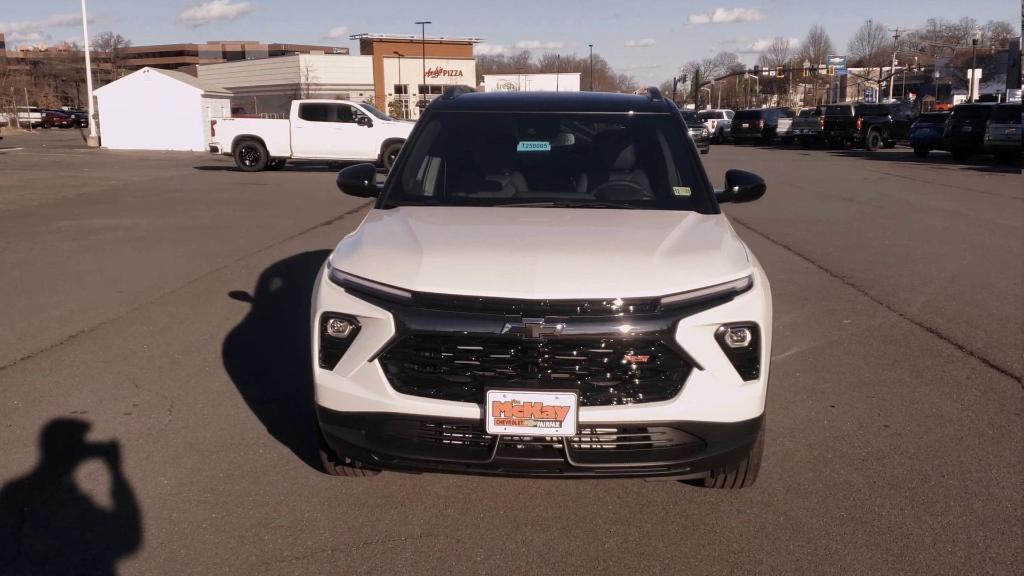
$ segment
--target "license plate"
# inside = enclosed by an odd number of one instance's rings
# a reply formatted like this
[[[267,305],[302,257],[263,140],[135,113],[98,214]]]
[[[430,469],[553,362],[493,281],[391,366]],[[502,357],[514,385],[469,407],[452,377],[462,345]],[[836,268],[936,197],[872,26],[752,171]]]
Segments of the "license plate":
[[[531,436],[573,436],[577,433],[578,410],[578,396],[576,392],[568,391],[500,390],[488,390],[486,395],[485,422],[487,434],[496,435]]]
[[[970,132],[974,129],[970,126],[962,126],[961,129],[962,132]]]
[[[744,123],[740,126],[743,128],[749,128],[749,124],[745,123]]]

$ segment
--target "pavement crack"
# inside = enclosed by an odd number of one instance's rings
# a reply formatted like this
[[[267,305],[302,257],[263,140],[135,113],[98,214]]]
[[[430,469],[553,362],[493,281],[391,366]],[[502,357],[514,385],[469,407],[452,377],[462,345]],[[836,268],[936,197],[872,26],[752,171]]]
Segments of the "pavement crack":
[[[923,330],[997,372],[1018,382],[1024,389],[1024,376],[1014,372],[1012,368],[1004,366],[996,361],[986,357],[980,352],[958,341],[938,328],[925,323],[900,310],[876,296],[850,278],[830,269],[823,264],[782,241],[773,237],[743,220],[730,215],[729,219],[811,265],[903,320]]]
[[[287,242],[322,228],[330,226],[348,217],[361,211],[373,203],[368,201],[326,220],[295,233],[237,257],[229,262],[202,273],[168,291],[162,293],[120,313],[90,326],[80,329],[57,341],[1,365],[0,373],[20,363],[60,347],[86,334],[120,319],[178,292],[241,261],[269,250]]]

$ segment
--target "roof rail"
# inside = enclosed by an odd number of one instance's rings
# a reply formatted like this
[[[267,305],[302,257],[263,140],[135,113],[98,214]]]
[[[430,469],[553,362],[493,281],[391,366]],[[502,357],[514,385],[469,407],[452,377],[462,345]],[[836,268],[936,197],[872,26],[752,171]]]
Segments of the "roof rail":
[[[442,96],[443,100],[452,100],[464,94],[475,92],[473,87],[466,85],[452,85],[445,90]]]
[[[663,97],[659,89],[656,87],[651,86],[646,89],[646,94],[649,99],[653,101],[662,101]]]

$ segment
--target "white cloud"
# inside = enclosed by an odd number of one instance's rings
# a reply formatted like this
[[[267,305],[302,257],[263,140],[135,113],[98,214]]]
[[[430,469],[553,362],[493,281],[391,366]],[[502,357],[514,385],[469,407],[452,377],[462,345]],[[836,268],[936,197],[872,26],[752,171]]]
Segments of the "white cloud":
[[[514,45],[518,49],[525,50],[548,49],[562,49],[566,43],[557,41],[524,40],[520,40]]]
[[[483,43],[479,43],[474,46],[474,54],[478,56],[487,56],[494,55],[494,56],[507,54],[509,50],[506,46]]]
[[[690,14],[688,18],[689,23],[694,25],[705,24],[721,24],[758,21],[764,18],[756,8],[716,8],[712,13],[700,13]]]
[[[211,0],[202,4],[185,9],[178,17],[179,21],[193,27],[203,26],[212,22],[225,20],[230,21],[254,11],[255,7],[249,2],[242,1],[233,3],[229,0]]]
[[[44,43],[52,38],[52,34],[46,33],[45,28],[59,28],[81,26],[81,14],[72,12],[52,15],[41,20],[23,21],[0,21],[0,32],[4,32],[7,42],[21,42],[36,44]]]
[[[764,38],[751,41],[746,39],[731,40],[721,43],[720,46],[723,50],[734,52],[741,54],[760,54],[769,48],[775,39],[772,38]],[[793,37],[786,39],[789,41],[791,48],[795,48],[800,42],[798,38]]]
[[[324,38],[332,40],[342,40],[348,37],[348,26],[337,26],[330,29],[324,37]]]
[[[642,39],[634,40],[629,40],[625,42],[624,46],[631,48],[650,47],[656,45],[656,40],[649,38]]]

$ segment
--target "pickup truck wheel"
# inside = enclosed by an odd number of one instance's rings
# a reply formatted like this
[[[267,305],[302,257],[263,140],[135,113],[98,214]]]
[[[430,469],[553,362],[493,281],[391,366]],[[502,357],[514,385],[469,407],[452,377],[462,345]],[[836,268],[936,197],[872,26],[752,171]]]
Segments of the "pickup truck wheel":
[[[402,143],[393,143],[388,145],[382,150],[381,157],[381,162],[386,171],[390,171],[397,159],[399,153],[402,147]]]
[[[744,459],[730,466],[714,470],[706,477],[702,479],[685,481],[684,483],[698,487],[728,490],[735,490],[750,487],[755,483],[759,472],[764,448],[764,428],[759,433],[755,442],[750,451]]]
[[[264,145],[258,141],[252,139],[239,142],[236,146],[234,152],[234,157],[236,165],[240,170],[248,172],[257,172],[265,169],[269,161],[267,151]]]
[[[865,148],[867,151],[874,152],[881,148],[883,144],[883,139],[881,134],[875,130],[870,130],[865,139]]]

